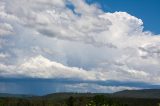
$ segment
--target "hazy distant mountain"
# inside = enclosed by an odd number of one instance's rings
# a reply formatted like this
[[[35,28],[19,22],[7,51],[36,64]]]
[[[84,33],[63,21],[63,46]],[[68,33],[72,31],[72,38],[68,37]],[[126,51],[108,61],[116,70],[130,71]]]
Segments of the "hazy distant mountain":
[[[96,95],[103,95],[108,96],[119,97],[134,98],[149,98],[156,99],[160,99],[160,89],[145,89],[141,90],[127,90],[116,92],[111,94],[105,93],[55,93],[43,96],[43,97],[52,98],[67,98],[71,96],[76,97],[84,96],[87,97],[92,97]]]
[[[42,97],[46,98],[55,99],[63,99],[68,98],[72,96],[73,97],[92,97],[96,95],[102,95],[106,94],[104,95],[109,96],[109,94],[105,93],[52,93],[54,94],[50,94],[42,96]]]
[[[106,93],[55,93],[42,96],[38,96],[43,98],[58,99],[63,99],[67,98],[71,96],[76,97],[83,97],[81,96],[88,97],[92,97],[96,95],[104,95],[110,97],[119,97],[134,98],[145,98],[160,99],[160,89],[146,89],[142,90],[126,90],[113,93],[110,94]],[[21,98],[26,97],[34,97],[31,95],[24,95],[14,94],[0,93],[0,97],[23,97]]]
[[[160,89],[145,89],[143,90],[126,90],[118,92],[113,93],[112,95],[118,97],[126,97],[129,98],[127,97],[136,98],[152,98],[157,99],[155,98],[160,99]]]
[[[21,94],[14,94],[4,93],[0,93],[0,97],[15,97],[20,98],[33,97],[33,95],[29,95]]]

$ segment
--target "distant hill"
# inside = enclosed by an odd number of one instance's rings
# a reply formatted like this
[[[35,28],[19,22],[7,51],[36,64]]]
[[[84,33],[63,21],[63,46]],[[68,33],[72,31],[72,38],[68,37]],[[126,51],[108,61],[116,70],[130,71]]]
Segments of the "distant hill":
[[[29,95],[21,94],[14,94],[4,93],[0,93],[0,97],[11,97],[22,98],[33,97],[33,95]]]
[[[145,89],[141,90],[126,90],[113,93],[64,93],[66,92],[62,93],[55,93],[42,96],[25,95],[18,94],[14,94],[0,93],[0,97],[12,97],[23,98],[36,97],[41,98],[56,99],[65,99],[71,97],[69,96],[76,97],[92,97],[96,95],[104,95],[108,97],[118,97],[125,98],[123,97],[128,98],[139,98],[154,99],[160,99],[160,89]]]
[[[43,97],[55,99],[53,98],[67,98],[71,96],[76,97],[84,96],[85,97],[92,97],[96,95],[104,95],[110,97],[119,97],[134,98],[145,98],[149,99],[147,98],[154,99],[160,99],[160,89],[145,89],[141,90],[126,90],[113,93],[108,94],[110,93],[55,93],[43,96]]]
[[[112,95],[116,97],[120,97],[133,98],[149,98],[156,99],[160,99],[160,89],[144,89],[142,90],[126,90],[113,93]]]
[[[92,97],[96,95],[103,95],[110,96],[110,94],[104,93],[71,93],[67,92],[69,93],[63,92],[65,93],[55,93],[42,96],[42,97],[52,99],[64,99],[68,98],[72,96],[73,97]]]

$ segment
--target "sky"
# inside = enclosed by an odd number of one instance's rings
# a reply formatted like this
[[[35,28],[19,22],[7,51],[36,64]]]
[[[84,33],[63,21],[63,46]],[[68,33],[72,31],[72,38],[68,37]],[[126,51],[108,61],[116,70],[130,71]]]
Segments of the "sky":
[[[0,93],[33,94],[40,95],[57,92],[93,92],[108,93],[128,89],[150,89],[148,88],[156,89],[160,88],[160,34],[159,25],[160,13],[158,13],[159,7],[160,9],[158,0],[153,1],[149,0],[133,0],[135,1],[123,0],[116,1],[110,0],[42,0],[0,0]]]

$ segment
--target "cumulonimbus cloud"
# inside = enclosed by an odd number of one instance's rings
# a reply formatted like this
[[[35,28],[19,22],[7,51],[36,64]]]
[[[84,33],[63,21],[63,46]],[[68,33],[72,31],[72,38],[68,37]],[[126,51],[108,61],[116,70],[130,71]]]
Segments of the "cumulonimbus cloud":
[[[150,31],[143,31],[143,21],[140,19],[125,12],[116,12],[112,13],[108,12],[104,12],[95,4],[89,5],[83,0],[57,0],[17,0],[0,0],[0,54],[7,54],[7,56],[1,55],[2,59],[0,61],[0,76],[5,77],[18,77],[41,78],[73,78],[81,80],[104,80],[139,81],[159,83],[160,79],[159,74],[160,76],[159,68],[160,70],[159,48],[160,36],[152,34]],[[68,2],[75,8],[71,8],[66,6]]]

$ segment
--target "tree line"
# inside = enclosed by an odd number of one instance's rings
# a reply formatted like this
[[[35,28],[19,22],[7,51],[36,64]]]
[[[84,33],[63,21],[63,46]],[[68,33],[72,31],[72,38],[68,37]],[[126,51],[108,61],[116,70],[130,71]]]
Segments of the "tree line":
[[[148,99],[150,100],[143,99],[139,99],[123,98],[119,98],[107,97],[103,95],[97,95],[93,97],[86,97],[84,96],[80,97],[76,97],[70,96],[69,98],[63,99],[55,99],[57,100],[46,98],[34,98],[36,97],[30,98],[0,98],[0,106],[160,106],[159,102],[158,101],[160,100],[154,100]]]

